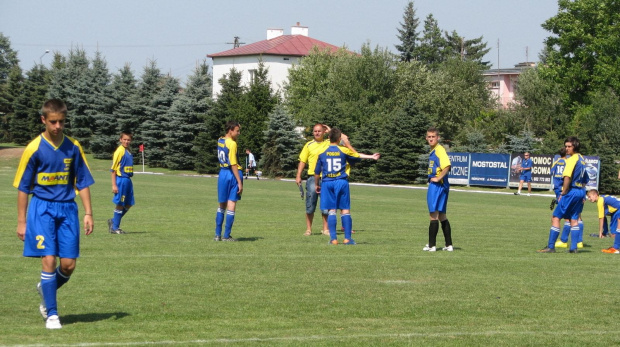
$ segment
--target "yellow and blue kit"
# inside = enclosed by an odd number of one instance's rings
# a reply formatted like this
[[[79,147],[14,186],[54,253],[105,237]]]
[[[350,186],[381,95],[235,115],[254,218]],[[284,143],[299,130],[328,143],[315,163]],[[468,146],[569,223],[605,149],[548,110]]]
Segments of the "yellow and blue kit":
[[[586,170],[586,165],[585,160],[581,154],[575,154],[565,160],[565,167],[562,174],[562,177],[571,177],[571,182],[570,189],[566,195],[560,197],[557,205],[553,213],[553,216],[561,219],[568,219],[577,220],[583,209],[583,202],[585,198],[585,188],[589,179]]]
[[[113,198],[113,203],[119,206],[133,206],[135,203],[133,187],[131,179],[133,175],[133,155],[126,148],[121,145],[116,150],[113,157],[112,165],[110,171],[116,173],[116,182],[118,189],[118,193]]]
[[[58,147],[40,135],[30,142],[25,149],[18,167],[13,185],[20,191],[32,195],[27,212],[26,231],[23,255],[29,257],[37,257],[49,255],[59,256],[65,258],[79,258],[79,230],[78,209],[75,200],[76,192],[92,185],[94,181],[82,149],[78,141],[66,136]]]
[[[241,195],[237,194],[238,190],[238,184],[236,179],[231,170],[235,169],[239,170],[240,178],[243,178],[242,168],[239,164],[237,149],[237,144],[233,139],[221,137],[223,138],[218,139],[217,150],[218,158],[220,166],[220,170],[218,178],[218,201],[221,203],[228,201],[237,201],[241,199]]]
[[[553,188],[557,200],[562,192],[563,182],[563,174],[566,163],[566,158],[558,158],[552,165],[551,172]]]
[[[451,165],[450,160],[444,147],[438,144],[431,150],[429,155],[428,178],[429,185],[427,193],[427,205],[430,212],[438,212],[445,213],[447,208],[447,204],[449,193],[449,183],[448,179],[449,173],[444,176],[440,182],[432,182],[431,179],[438,176]]]
[[[314,173],[318,155],[324,151],[329,147],[329,140],[318,142],[315,140],[311,140],[305,144],[299,156],[299,161],[307,164],[308,168],[308,178],[306,181],[306,188],[306,214],[312,214],[315,212],[319,196],[316,192],[315,187],[316,182],[313,175]],[[325,209],[320,212],[324,215],[328,214]]]

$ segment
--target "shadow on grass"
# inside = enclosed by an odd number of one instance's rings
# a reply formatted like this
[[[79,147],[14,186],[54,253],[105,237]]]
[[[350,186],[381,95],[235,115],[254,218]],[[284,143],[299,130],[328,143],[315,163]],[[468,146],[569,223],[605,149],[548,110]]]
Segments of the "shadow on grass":
[[[109,318],[114,318],[114,320],[118,320],[130,315],[125,312],[113,312],[111,313],[91,313],[87,314],[67,315],[63,315],[61,319],[62,319],[62,323],[66,325],[69,324],[84,322],[84,323],[101,321],[111,319]]]
[[[235,239],[239,242],[253,242],[264,239],[262,238],[264,237],[244,237]]]

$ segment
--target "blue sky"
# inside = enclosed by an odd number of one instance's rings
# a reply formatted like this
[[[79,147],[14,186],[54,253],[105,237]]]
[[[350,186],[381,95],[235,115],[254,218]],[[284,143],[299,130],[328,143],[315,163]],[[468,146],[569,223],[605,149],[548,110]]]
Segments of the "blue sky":
[[[154,59],[161,70],[183,80],[191,74],[196,64],[210,54],[230,49],[233,37],[238,36],[247,44],[266,39],[266,29],[280,28],[290,35],[290,27],[298,23],[309,28],[309,36],[339,46],[346,45],[350,50],[359,51],[364,43],[396,51],[394,45],[398,43],[397,29],[402,21],[407,0],[368,0],[294,1],[288,0],[238,1],[184,0],[167,1],[161,0],[45,0],[0,0],[0,32],[10,37],[12,48],[17,51],[21,67],[27,70],[40,61],[48,66],[52,59],[52,53],[45,54],[45,50],[56,51],[66,54],[73,47],[82,47],[91,58],[97,50],[101,51],[111,72],[116,72],[128,62],[138,77],[148,61]],[[421,22],[420,31],[427,15],[432,13],[442,30],[449,31],[455,30],[467,39],[483,36],[491,50],[486,58],[496,69],[498,62],[497,42],[499,39],[499,66],[504,69],[526,60],[526,48],[529,52],[529,61],[536,61],[544,40],[550,34],[540,27],[543,22],[557,13],[557,0],[415,0],[414,4]]]

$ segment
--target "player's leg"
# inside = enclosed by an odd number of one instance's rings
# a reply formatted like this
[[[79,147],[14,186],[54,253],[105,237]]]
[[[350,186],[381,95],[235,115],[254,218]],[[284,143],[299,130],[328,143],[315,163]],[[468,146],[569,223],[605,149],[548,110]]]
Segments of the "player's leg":
[[[436,243],[436,238],[438,233],[439,227],[440,199],[443,188],[438,184],[430,183],[427,192],[427,205],[429,212],[429,219],[430,219],[428,232],[429,240],[428,245],[422,249],[425,251],[435,251]]]
[[[231,236],[232,228],[234,223],[236,206],[236,201],[231,201],[230,199],[227,203],[226,212],[226,224],[224,230],[223,240],[230,241],[235,240],[231,238]]]
[[[306,206],[306,231],[303,235],[310,236],[311,234],[314,215],[316,208],[318,200],[318,195],[316,192],[315,180],[313,175],[310,175],[306,181],[306,202],[305,200]]]
[[[323,181],[323,186],[322,184],[321,190],[320,209],[328,211],[327,221],[331,244],[337,244],[337,235],[336,231],[337,225],[337,218],[336,214],[337,204],[336,192],[334,188],[334,181]]]
[[[578,224],[579,230],[577,242],[577,248],[583,248],[583,239],[584,225],[583,221],[580,216],[578,222]]]
[[[513,194],[518,195],[522,194],[521,193],[521,190],[524,182],[525,181],[521,180],[520,179],[518,187],[518,191]]]
[[[571,229],[570,220],[566,219],[562,227],[561,235],[560,236],[560,240],[556,241],[555,246],[557,248],[567,248],[568,246],[568,242],[570,234]]]
[[[52,316],[58,316],[57,305],[57,290],[58,288],[56,274],[56,256],[52,255],[48,255],[41,258],[42,264],[42,268],[40,280],[40,291],[46,310],[46,319]],[[41,310],[41,314],[43,315],[43,310]]]
[[[528,197],[531,193],[531,180],[528,180],[527,184],[528,188]]]
[[[554,215],[551,220],[551,224],[548,241],[547,247],[539,250],[536,252],[543,253],[555,253],[555,244],[560,234],[560,221],[561,221],[560,217],[557,217],[554,211]],[[559,208],[559,205],[556,210]]]
[[[453,245],[451,231],[451,226],[446,214],[447,213],[439,213],[438,217],[440,222],[445,241],[445,247],[443,247],[443,250],[448,251],[453,251]]]
[[[217,188],[218,196],[218,201],[219,205],[216,212],[215,221],[215,232],[214,241],[221,241],[223,223],[225,219],[228,200],[228,194],[230,190],[229,184],[230,184],[229,176],[232,176],[232,174],[229,170],[221,169],[218,176],[218,184]]]
[[[328,228],[330,236],[330,242],[333,244],[337,244],[337,220],[336,209],[330,209],[328,212]]]

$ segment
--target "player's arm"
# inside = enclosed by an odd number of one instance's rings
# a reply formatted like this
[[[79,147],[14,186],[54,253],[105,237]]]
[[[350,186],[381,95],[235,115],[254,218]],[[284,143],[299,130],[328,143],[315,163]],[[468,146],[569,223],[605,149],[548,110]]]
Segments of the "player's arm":
[[[239,170],[236,164],[235,163],[234,167],[231,167],[231,170],[234,176],[237,181],[238,185],[238,194],[242,194],[243,189],[243,185],[239,174]]]
[[[349,149],[354,152],[358,152],[354,149],[350,143],[348,136],[344,134],[341,134],[341,144],[348,148]]]
[[[451,168],[451,165],[449,165],[444,168],[442,168],[441,172],[436,176],[430,179],[433,182],[441,182],[441,181],[445,175],[446,176],[449,172]]]
[[[117,176],[115,171],[111,171],[111,176],[112,188],[112,192],[115,194],[119,193],[118,192],[118,187],[116,182],[116,178]]]
[[[80,198],[81,198],[85,213],[83,221],[84,223],[84,227],[85,235],[90,235],[93,231],[94,226],[93,219],[91,201],[90,189],[91,188],[87,187],[80,190],[79,193]]]
[[[298,167],[297,169],[296,182],[298,186],[300,186],[302,181],[301,176],[304,169],[306,165],[306,163],[302,161],[299,161]]]
[[[380,157],[380,153],[375,153],[371,155],[367,154],[359,153],[358,152],[359,158],[366,159],[371,159],[378,160]]]
[[[18,212],[17,236],[20,240],[24,241],[26,228],[26,216],[28,200],[28,194],[24,192],[18,190],[17,208]]]
[[[570,176],[564,176],[563,179],[563,183],[561,195],[563,196],[567,194],[569,192],[572,179]]]

